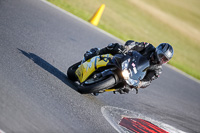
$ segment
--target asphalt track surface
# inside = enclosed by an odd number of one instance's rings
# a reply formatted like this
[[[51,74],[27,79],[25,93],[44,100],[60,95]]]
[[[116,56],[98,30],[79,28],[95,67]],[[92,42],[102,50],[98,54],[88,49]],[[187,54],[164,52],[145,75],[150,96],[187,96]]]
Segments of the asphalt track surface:
[[[132,92],[126,95],[107,93],[102,94],[97,97],[90,95],[82,95],[78,93],[72,83],[66,79],[67,68],[72,64],[79,61],[85,51],[92,47],[103,47],[112,42],[117,42],[119,41],[101,32],[92,26],[84,23],[71,16],[56,9],[39,0],[0,0],[0,129],[8,133],[23,133],[50,132],[77,133],[81,132],[86,133],[103,132],[117,132],[102,115],[101,108],[105,106],[112,106],[138,112],[144,114],[153,116],[153,119],[158,119],[185,132],[194,133],[200,132],[200,84],[197,82],[173,70],[168,67],[164,66],[163,73],[159,79],[153,82],[151,86],[143,90],[139,90],[139,95]]]

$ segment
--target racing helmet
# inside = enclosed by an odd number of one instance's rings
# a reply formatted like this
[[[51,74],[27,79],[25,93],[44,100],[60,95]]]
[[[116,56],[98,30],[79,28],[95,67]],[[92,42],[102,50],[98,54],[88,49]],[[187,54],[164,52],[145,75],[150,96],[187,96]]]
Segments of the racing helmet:
[[[174,53],[173,48],[170,44],[166,43],[163,43],[159,44],[156,48],[156,56],[160,64],[163,64],[168,62],[172,57]]]

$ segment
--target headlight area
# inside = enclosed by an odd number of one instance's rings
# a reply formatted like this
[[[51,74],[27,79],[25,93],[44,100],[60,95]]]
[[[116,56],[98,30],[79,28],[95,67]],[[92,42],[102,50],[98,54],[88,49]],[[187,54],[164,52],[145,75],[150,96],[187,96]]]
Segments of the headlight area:
[[[129,75],[130,75],[129,71],[126,69],[125,68],[122,72],[122,74],[124,78],[125,79],[129,79]]]
[[[122,62],[122,70],[127,69],[128,68],[128,64],[129,64],[128,60],[124,60],[126,61]]]

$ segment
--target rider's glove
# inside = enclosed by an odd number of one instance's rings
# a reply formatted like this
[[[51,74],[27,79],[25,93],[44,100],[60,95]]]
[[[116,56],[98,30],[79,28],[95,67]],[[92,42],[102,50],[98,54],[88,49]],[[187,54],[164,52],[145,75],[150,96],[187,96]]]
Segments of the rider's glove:
[[[109,45],[108,43],[107,49],[110,50],[114,50],[119,48],[121,46],[117,43],[110,43]]]
[[[136,46],[140,43],[139,42],[135,42],[135,41],[130,40],[128,41],[124,44],[124,46],[127,52],[128,51],[132,49],[133,50],[135,46]]]
[[[119,52],[124,50],[124,46],[123,46],[118,43],[113,43],[109,44],[106,48],[107,49],[109,53],[114,54],[116,54],[121,53]]]

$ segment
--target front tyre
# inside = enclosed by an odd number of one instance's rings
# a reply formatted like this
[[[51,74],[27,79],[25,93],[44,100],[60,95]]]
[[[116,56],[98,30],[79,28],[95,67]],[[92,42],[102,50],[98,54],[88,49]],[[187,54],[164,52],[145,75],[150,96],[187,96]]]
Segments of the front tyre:
[[[94,93],[98,93],[100,91],[104,90],[108,88],[114,87],[116,83],[116,81],[114,77],[112,76],[109,77],[105,79],[100,81],[93,84],[88,84],[90,85],[86,84],[83,84],[78,87],[79,92],[83,94]]]

